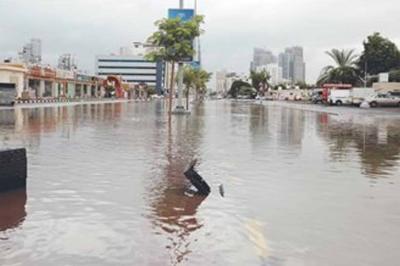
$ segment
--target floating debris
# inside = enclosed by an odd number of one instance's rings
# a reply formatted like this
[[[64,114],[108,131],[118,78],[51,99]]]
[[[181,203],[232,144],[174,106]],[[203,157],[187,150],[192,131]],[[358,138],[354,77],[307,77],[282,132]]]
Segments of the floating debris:
[[[206,182],[194,169],[195,166],[197,162],[197,160],[196,159],[191,162],[191,163],[188,168],[184,173],[186,177],[197,190],[197,194],[205,196],[209,195],[211,191],[210,187]]]

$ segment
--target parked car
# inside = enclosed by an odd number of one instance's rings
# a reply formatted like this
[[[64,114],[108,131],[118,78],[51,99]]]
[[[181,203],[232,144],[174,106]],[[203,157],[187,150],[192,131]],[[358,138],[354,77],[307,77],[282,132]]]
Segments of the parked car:
[[[367,98],[372,97],[377,94],[376,93],[374,88],[352,88],[351,90],[350,97],[351,95],[352,104],[355,105],[360,106],[361,104]]]
[[[330,93],[328,97],[328,102],[333,105],[334,104],[339,106],[345,104],[351,104],[352,102],[351,97],[350,90],[342,89],[334,89],[330,91]]]
[[[396,95],[393,95],[390,93],[381,94],[383,93],[370,97],[369,96],[366,100],[372,108],[373,107],[379,107],[377,106],[386,107],[400,107],[400,96]]]

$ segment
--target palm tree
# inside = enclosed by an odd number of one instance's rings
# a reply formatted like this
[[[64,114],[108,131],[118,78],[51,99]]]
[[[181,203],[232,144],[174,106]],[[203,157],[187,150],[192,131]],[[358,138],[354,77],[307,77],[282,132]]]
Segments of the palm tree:
[[[335,66],[331,65],[325,67],[322,71],[317,83],[320,85],[326,83],[346,83],[354,85],[361,81],[360,77],[358,73],[357,64],[358,56],[354,52],[354,50],[344,50],[332,49],[331,51],[327,51],[326,54],[335,62]]]
[[[183,71],[183,82],[185,86],[186,102],[186,109],[189,110],[189,101],[190,89],[194,87],[195,77],[196,79],[195,73],[192,67],[188,66],[186,66]]]
[[[250,76],[250,77],[252,81],[252,85],[257,91],[260,96],[262,94],[260,93],[265,93],[265,91],[268,85],[268,82],[271,77],[269,73],[269,72],[264,69],[265,70],[263,70],[259,72],[255,71],[251,71]]]
[[[205,94],[207,90],[207,83],[210,81],[212,74],[202,69],[195,69],[193,70],[195,75],[194,86],[196,95],[195,97],[196,101],[201,100]],[[199,97],[199,96],[201,96],[200,100]]]
[[[199,99],[199,95],[204,95],[206,91],[207,85],[210,79],[212,74],[205,71],[206,70],[194,68],[190,66],[186,66],[184,69],[183,80],[184,86],[185,84],[186,102],[186,108],[189,109],[189,100],[190,90],[191,88],[195,89],[195,94],[196,94],[195,98],[197,102]]]

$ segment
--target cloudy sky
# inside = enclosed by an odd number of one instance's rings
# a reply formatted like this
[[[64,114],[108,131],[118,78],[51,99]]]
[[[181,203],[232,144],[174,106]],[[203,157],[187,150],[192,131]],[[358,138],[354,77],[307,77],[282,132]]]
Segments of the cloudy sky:
[[[340,48],[361,50],[363,41],[367,35],[377,31],[388,37],[400,45],[400,1],[396,0],[220,0],[199,0],[199,12],[206,15],[205,34],[202,38],[203,58],[205,67],[211,71],[222,69],[247,73],[251,59],[253,47],[263,47],[278,53],[287,46],[300,45],[304,47],[307,66],[307,80],[314,83],[322,67],[331,62],[323,52],[332,48]],[[143,41],[155,30],[154,21],[166,15],[167,9],[178,5],[179,0],[0,0],[0,58],[14,56],[24,43],[33,37],[42,39],[44,61],[52,64],[56,63],[58,55],[68,52],[73,53],[78,57],[80,67],[90,72],[94,72],[94,58],[96,54],[106,54],[118,51],[120,46],[127,46],[133,41]],[[185,6],[192,7],[194,0],[185,0]]]

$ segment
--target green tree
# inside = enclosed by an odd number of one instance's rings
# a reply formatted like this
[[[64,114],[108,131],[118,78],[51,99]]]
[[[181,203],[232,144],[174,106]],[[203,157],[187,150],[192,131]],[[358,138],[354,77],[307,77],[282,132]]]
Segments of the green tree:
[[[190,89],[194,87],[195,78],[195,74],[192,67],[188,66],[186,66],[183,71],[183,84],[185,85],[186,103],[186,109],[189,110],[189,101]]]
[[[271,77],[269,73],[265,69],[263,70],[258,72],[256,71],[252,71],[250,72],[250,76],[252,84],[252,86],[256,89],[259,94],[264,94],[268,85],[268,82]]]
[[[207,91],[207,84],[210,80],[212,76],[212,73],[210,73],[202,69],[195,69],[193,70],[195,75],[194,85],[196,96],[196,101],[201,100],[202,100],[204,96]]]
[[[392,82],[400,82],[400,69],[396,70],[394,70],[390,72],[389,81]]]
[[[330,65],[325,67],[322,71],[317,83],[320,85],[326,83],[346,83],[350,84],[355,85],[360,82],[360,79],[357,67],[357,55],[354,54],[354,50],[343,50],[333,49],[325,53],[335,62],[335,65]]]
[[[206,92],[207,84],[211,78],[212,74],[202,69],[193,68],[190,66],[186,66],[184,69],[183,80],[184,86],[185,84],[186,104],[186,108],[189,109],[189,100],[190,90],[191,88],[195,89],[196,98],[196,102],[199,98],[203,98],[198,96],[203,96]]]
[[[358,66],[361,71],[365,73],[365,67],[367,70],[367,74],[372,75],[378,74],[384,72],[388,72],[395,69],[400,68],[400,52],[395,43],[394,43],[388,39],[381,36],[380,33],[375,33],[372,35],[368,36],[366,41],[363,42],[364,50],[358,62]]]
[[[171,80],[169,96],[169,112],[172,113],[172,103],[174,92],[175,64],[181,62],[188,58],[192,57],[195,53],[192,41],[202,33],[200,26],[204,20],[203,16],[196,16],[190,21],[184,21],[179,18],[173,19],[163,19],[156,22],[158,30],[151,35],[148,39],[148,42],[155,47],[153,50],[146,55],[147,58],[154,61],[161,60],[169,63],[172,65],[171,74]]]
[[[233,82],[230,89],[228,93],[232,98],[236,98],[244,92],[242,91],[247,91],[252,89],[252,85],[244,81],[240,80],[237,80]]]

